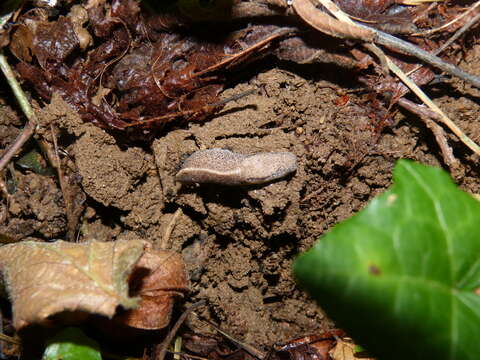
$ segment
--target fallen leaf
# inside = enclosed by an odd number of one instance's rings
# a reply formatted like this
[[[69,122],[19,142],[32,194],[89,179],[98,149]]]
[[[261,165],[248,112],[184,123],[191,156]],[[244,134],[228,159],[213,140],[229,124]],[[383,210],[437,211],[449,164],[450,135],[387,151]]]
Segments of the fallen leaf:
[[[32,55],[33,37],[34,35],[32,31],[27,25],[23,24],[19,24],[16,29],[12,36],[12,39],[10,43],[10,49],[13,54],[20,60],[28,62],[32,61]]]
[[[111,318],[119,305],[128,310],[138,305],[138,298],[130,297],[129,292],[128,280],[137,262],[144,252],[147,243],[140,240],[129,240],[131,241],[73,243],[58,241],[54,243],[26,242],[6,245],[0,248],[0,269],[3,274],[3,282],[6,286],[12,303],[14,327],[18,330],[32,323],[48,323],[51,315],[66,311],[80,311],[102,315]]]
[[[345,341],[338,339],[335,346],[329,353],[332,360],[356,360],[360,359],[365,360],[376,360],[372,357],[366,355],[364,351],[360,352],[358,350],[359,346],[351,342]]]
[[[141,257],[131,278],[130,283],[132,288],[131,293],[141,298],[139,306],[119,316],[116,319],[129,326],[137,328],[153,330],[166,327],[170,321],[171,312],[175,299],[184,295],[189,290],[187,277],[183,260],[180,254],[171,251],[163,250],[150,250]]]
[[[330,351],[330,355],[333,360],[355,360],[355,345],[352,343],[347,342],[340,340],[338,340],[335,347]]]

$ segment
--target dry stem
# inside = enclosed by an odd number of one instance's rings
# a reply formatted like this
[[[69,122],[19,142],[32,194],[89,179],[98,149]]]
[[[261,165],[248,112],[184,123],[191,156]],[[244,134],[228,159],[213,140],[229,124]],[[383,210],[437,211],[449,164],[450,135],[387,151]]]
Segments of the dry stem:
[[[183,213],[181,208],[178,208],[173,215],[170,220],[169,224],[168,224],[159,247],[159,249],[169,249],[170,247],[168,244],[172,233],[178,219]]]
[[[366,46],[373,51],[379,57],[381,62],[385,65],[429,107],[433,111],[439,115],[441,121],[467,146],[476,154],[480,155],[480,147],[472,140],[451,120],[442,111],[403,71],[386,56],[380,48],[376,47],[372,42],[386,45],[415,56],[449,73],[457,76],[473,84],[480,88],[480,78],[466,73],[451,64],[447,63],[435,56],[405,41],[371,28],[355,23],[345,14],[330,0],[317,0],[336,16],[339,20],[333,18],[320,11],[308,0],[294,0],[293,7],[304,20],[318,30],[324,32],[332,34],[330,26],[333,22],[335,25],[335,35],[343,37],[336,32],[343,32],[344,37],[353,37],[371,43]],[[366,29],[372,32],[363,38]],[[425,53],[432,62],[426,60]],[[330,20],[326,21],[325,16],[330,17]]]
[[[303,20],[316,29],[332,36],[343,38],[350,38],[368,42],[380,44],[391,48],[395,50],[415,57],[451,75],[459,78],[479,88],[480,88],[480,77],[470,74],[430,53],[408,42],[373,28],[361,24],[355,23],[348,17],[348,21],[341,15],[342,21],[338,20],[316,8],[309,0],[293,0],[293,7],[297,13]],[[341,10],[334,3],[329,0],[319,0],[317,1],[332,11],[335,16],[340,16]]]
[[[183,313],[176,322],[172,329],[169,332],[162,343],[159,345],[155,360],[164,360],[169,345],[173,339],[176,333],[188,316],[192,311],[201,306],[205,305],[205,301],[203,300],[193,304],[183,312]]]
[[[4,74],[22,110],[27,117],[28,121],[22,132],[2,155],[0,159],[0,172],[5,168],[10,161],[30,138],[34,134],[37,123],[37,118],[29,102],[15,77],[13,71],[8,63],[3,51],[0,51],[0,69]]]
[[[452,149],[448,143],[444,129],[434,121],[431,119],[439,120],[440,116],[436,113],[431,110],[404,98],[400,98],[398,102],[399,105],[403,107],[409,111],[418,115],[420,119],[424,121],[427,127],[431,130],[435,137],[437,143],[441,151],[445,164],[452,170],[459,166],[459,161],[455,157]]]

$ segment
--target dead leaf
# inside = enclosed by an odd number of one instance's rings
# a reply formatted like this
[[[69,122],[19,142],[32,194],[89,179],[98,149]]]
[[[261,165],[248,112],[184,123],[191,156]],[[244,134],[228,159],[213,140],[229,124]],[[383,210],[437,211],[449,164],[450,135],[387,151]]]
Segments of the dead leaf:
[[[354,357],[355,349],[355,345],[352,343],[347,342],[340,340],[338,340],[336,345],[334,349],[331,351],[330,356],[335,360],[355,360],[355,355]]]
[[[16,29],[12,36],[10,47],[11,52],[19,59],[23,61],[30,62],[32,61],[32,48],[33,36],[32,30],[28,26],[23,24],[19,24]]]
[[[73,5],[67,17],[69,17],[71,21],[74,30],[76,34],[79,41],[79,46],[82,51],[93,44],[93,39],[88,30],[83,27],[88,20],[88,14],[86,9],[80,5]]]
[[[150,250],[141,257],[131,278],[130,282],[133,294],[141,298],[138,308],[130,310],[116,319],[129,326],[137,328],[153,330],[166,327],[170,321],[171,312],[175,299],[183,296],[189,290],[187,277],[183,260],[180,254],[171,251],[163,250]]]
[[[66,59],[80,44],[70,19],[62,16],[60,16],[58,20],[54,22],[39,22],[36,28],[35,35],[33,39],[33,51],[42,69],[49,71],[54,69],[63,68]]]
[[[356,360],[360,358],[354,355],[357,353],[355,349],[356,345],[352,342],[348,342],[338,339],[335,348],[330,351],[330,355],[333,360]],[[366,360],[375,360],[374,358],[361,356],[361,359]]]
[[[33,323],[48,323],[50,315],[66,311],[82,311],[112,317],[118,305],[128,309],[138,306],[138,298],[129,297],[128,279],[148,243],[140,240],[129,240],[131,241],[73,243],[58,241],[54,243],[26,242],[7,245],[0,248],[0,269],[3,274],[3,282],[6,286],[12,303],[14,325],[17,330]]]

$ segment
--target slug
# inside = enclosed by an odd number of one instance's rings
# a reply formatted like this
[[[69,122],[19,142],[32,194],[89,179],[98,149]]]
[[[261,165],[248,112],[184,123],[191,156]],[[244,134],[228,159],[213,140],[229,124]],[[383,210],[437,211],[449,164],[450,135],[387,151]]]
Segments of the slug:
[[[281,178],[297,170],[297,158],[293,153],[287,152],[271,152],[259,153],[251,155],[236,153],[225,149],[215,148],[210,150],[197,151],[185,160],[176,176],[176,180],[183,183],[214,183],[224,185],[238,185],[261,184]]]

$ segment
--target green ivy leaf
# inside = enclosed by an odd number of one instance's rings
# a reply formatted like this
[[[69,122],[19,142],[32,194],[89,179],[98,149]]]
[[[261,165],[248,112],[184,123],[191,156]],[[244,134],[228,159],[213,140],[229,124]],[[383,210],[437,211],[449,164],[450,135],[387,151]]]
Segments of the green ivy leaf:
[[[85,335],[80,329],[71,327],[63,330],[53,338],[51,340],[44,353],[42,360],[101,360],[102,358],[99,349],[98,343]]]
[[[338,225],[309,251],[296,260],[293,269],[298,282],[308,290],[326,312],[333,319],[370,352],[383,359],[478,359],[480,352],[480,246],[480,202],[458,189],[446,172],[401,159],[394,170],[394,187],[375,199],[361,212]]]

